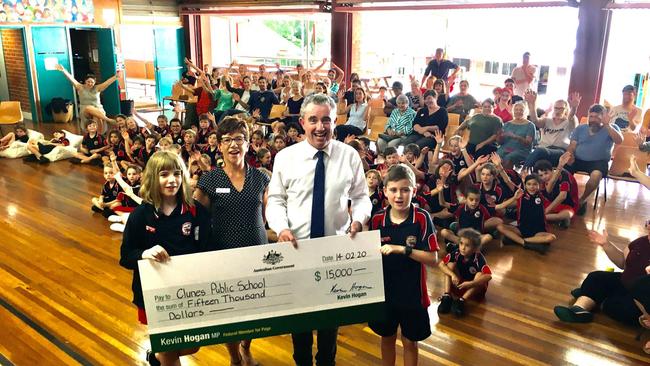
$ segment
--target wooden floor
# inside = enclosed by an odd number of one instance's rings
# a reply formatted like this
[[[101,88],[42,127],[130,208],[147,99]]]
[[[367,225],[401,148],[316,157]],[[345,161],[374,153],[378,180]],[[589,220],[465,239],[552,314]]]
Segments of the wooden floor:
[[[137,322],[135,309],[131,302],[131,273],[117,265],[121,235],[110,231],[106,220],[90,211],[90,194],[97,194],[102,183],[100,168],[75,166],[65,161],[47,165],[26,164],[19,160],[0,159],[0,311],[0,364],[30,365],[143,365],[143,355],[148,347],[146,329]],[[578,285],[589,271],[613,267],[602,250],[589,242],[586,236],[586,229],[606,227],[614,238],[624,243],[641,235],[641,224],[649,215],[650,192],[635,184],[610,181],[608,188],[609,196],[606,204],[576,220],[570,229],[557,232],[559,239],[546,256],[512,247],[499,248],[494,242],[487,249],[487,259],[494,273],[485,303],[470,305],[468,317],[457,319],[452,316],[437,317],[436,310],[443,278],[436,268],[429,271],[429,289],[433,304],[429,309],[433,335],[421,344],[421,365],[650,365],[650,357],[642,353],[640,342],[634,341],[637,329],[623,326],[599,314],[592,324],[572,325],[557,322],[552,310],[554,305],[567,303],[572,299],[568,292]],[[379,338],[363,324],[340,328],[338,365],[380,365]],[[291,365],[291,340],[287,335],[253,341],[253,351],[263,366]],[[184,360],[183,365],[228,365],[224,346],[211,346]]]

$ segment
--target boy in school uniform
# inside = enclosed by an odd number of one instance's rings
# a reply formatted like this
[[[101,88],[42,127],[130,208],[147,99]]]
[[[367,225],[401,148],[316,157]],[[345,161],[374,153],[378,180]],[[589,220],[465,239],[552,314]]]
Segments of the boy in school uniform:
[[[398,326],[401,330],[401,337],[404,349],[404,365],[415,366],[418,361],[418,342],[427,338],[431,333],[427,308],[430,304],[426,286],[426,275],[425,264],[434,265],[437,261],[438,246],[434,227],[428,212],[413,205],[411,201],[416,189],[416,179],[411,169],[402,164],[396,164],[389,169],[384,180],[384,190],[389,206],[372,217],[370,224],[370,230],[380,230],[382,243],[381,252],[384,256],[383,261],[386,304],[386,320],[369,323],[370,328],[377,334],[382,336],[381,345],[383,365],[394,365],[396,357],[395,348]]]
[[[481,233],[471,228],[466,228],[458,232],[459,244],[457,250],[447,254],[443,260],[439,263],[439,267],[445,276],[445,293],[442,295],[438,309],[439,313],[443,314],[451,312],[460,317],[465,314],[465,301],[471,299],[482,300],[485,296],[492,273],[484,257],[480,252],[481,244]]]
[[[123,191],[115,179],[115,172],[111,163],[104,165],[103,174],[106,181],[103,186],[99,197],[93,197],[91,201],[92,205],[91,209],[96,212],[101,213],[107,218],[114,214],[111,208],[118,206],[120,202],[117,200],[118,194]]]
[[[486,207],[480,203],[481,197],[481,193],[476,187],[468,187],[465,202],[459,205],[454,214],[456,220],[450,229],[443,229],[440,234],[447,242],[447,253],[450,253],[458,248],[460,237],[455,234],[461,230],[470,228],[480,232],[480,241],[481,247],[493,239],[491,233],[502,221],[500,218],[492,217]]]
[[[75,164],[86,164],[94,161],[98,163],[102,163],[101,157],[103,152],[108,149],[105,137],[97,132],[97,123],[93,120],[88,120],[86,127],[86,133],[83,138],[79,151],[70,161]]]
[[[577,182],[573,174],[563,167],[568,163],[570,156],[564,153],[559,159],[558,166],[554,170],[549,160],[540,160],[534,165],[534,170],[539,176],[542,182],[542,194],[551,202],[546,209],[546,218],[548,221],[557,222],[561,228],[568,228],[573,217],[579,209],[579,196]]]

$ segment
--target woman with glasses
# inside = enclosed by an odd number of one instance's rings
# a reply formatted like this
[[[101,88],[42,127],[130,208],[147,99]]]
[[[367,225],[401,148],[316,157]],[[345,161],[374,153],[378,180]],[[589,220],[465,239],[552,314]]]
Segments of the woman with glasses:
[[[194,195],[196,200],[211,211],[212,231],[212,238],[209,249],[214,250],[230,249],[264,244],[268,243],[264,220],[264,209],[267,198],[267,187],[270,180],[268,176],[261,171],[247,164],[245,158],[248,148],[249,131],[245,122],[235,117],[225,117],[217,129],[217,140],[225,165],[202,175],[198,183]],[[251,340],[244,341],[227,344],[231,360],[231,365],[252,365],[256,364],[250,351]]]
[[[568,102],[564,100],[559,100],[554,103],[552,118],[538,118],[536,112],[536,103],[537,95],[533,90],[528,90],[524,96],[530,112],[530,119],[542,133],[540,141],[536,148],[529,154],[524,163],[524,168],[532,168],[538,160],[548,160],[553,166],[557,165],[560,156],[565,153],[569,145],[571,133],[579,123],[575,115],[576,110],[580,102],[581,98],[580,93],[572,93],[569,95]]]

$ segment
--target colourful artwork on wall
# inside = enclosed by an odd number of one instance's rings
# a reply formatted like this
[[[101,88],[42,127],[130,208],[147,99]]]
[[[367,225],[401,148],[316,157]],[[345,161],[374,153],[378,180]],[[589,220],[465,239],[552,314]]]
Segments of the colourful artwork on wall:
[[[94,9],[92,0],[0,0],[2,3],[2,8],[0,11],[0,23],[94,23]]]

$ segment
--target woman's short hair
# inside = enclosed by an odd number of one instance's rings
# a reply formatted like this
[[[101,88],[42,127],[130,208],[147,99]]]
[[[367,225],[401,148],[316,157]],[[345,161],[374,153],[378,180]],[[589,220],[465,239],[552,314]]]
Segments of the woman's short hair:
[[[408,105],[410,101],[409,102],[409,98],[406,95],[402,94],[400,94],[396,99],[396,103],[406,103]]]
[[[434,90],[428,90],[423,94],[423,98],[428,98],[426,97],[431,96],[435,99],[439,98],[438,97],[438,93]]]
[[[493,107],[494,107],[495,103],[493,99],[492,98],[488,98],[484,100],[481,104],[482,105],[487,103],[488,104]]]
[[[522,101],[517,101],[517,102],[513,104],[513,111],[515,107],[521,106],[523,109],[523,113],[524,119],[527,115],[528,117],[528,108],[526,102]]]
[[[225,117],[219,125],[217,129],[217,141],[221,144],[222,137],[227,134],[231,134],[235,132],[241,132],[244,136],[245,140],[248,141],[250,136],[249,135],[249,130],[247,124],[242,120],[236,117]]]

